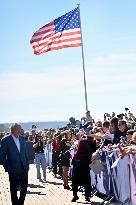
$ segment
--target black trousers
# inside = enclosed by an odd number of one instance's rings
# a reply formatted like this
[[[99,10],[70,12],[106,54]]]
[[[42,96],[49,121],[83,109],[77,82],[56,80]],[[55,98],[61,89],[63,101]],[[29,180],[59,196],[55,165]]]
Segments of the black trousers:
[[[12,205],[24,205],[24,202],[27,190],[28,182],[28,172],[26,171],[22,171],[19,173],[9,173],[10,189],[11,197]],[[20,196],[18,199],[17,195],[17,192],[19,185],[20,187]]]
[[[59,157],[60,151],[54,151],[53,149],[52,155],[52,159],[53,173],[56,174],[57,174],[57,168],[59,165]]]
[[[76,160],[76,162],[75,160],[73,164],[72,179],[72,184],[73,196],[77,196],[78,188],[78,186],[83,185],[85,190],[85,198],[87,198],[91,196],[91,184],[90,169],[87,163],[84,163],[84,161]]]
[[[87,198],[91,196],[91,185],[89,180],[88,182],[85,182],[81,184],[84,186],[85,192],[85,198]],[[72,182],[72,184],[73,196],[77,196],[78,191],[78,187],[79,185],[77,181],[75,180],[77,179],[73,179]]]

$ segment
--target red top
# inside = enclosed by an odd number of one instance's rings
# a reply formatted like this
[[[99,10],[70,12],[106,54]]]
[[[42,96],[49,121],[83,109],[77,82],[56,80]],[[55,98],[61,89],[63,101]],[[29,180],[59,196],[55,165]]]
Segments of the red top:
[[[55,138],[52,142],[52,146],[54,151],[60,151],[60,142],[61,144],[60,140],[56,139]]]

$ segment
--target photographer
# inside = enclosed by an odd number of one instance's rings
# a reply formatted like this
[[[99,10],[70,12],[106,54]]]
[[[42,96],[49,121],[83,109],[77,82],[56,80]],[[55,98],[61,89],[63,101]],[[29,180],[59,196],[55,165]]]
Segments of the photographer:
[[[128,121],[132,121],[136,122],[136,117],[132,114],[134,113],[130,112],[129,108],[125,108],[126,113],[128,110]]]
[[[127,124],[125,120],[120,120],[117,118],[113,118],[111,121],[111,127],[113,130],[114,135],[113,144],[118,144],[120,142],[121,138],[124,138],[126,141],[127,133],[128,129]]]
[[[112,116],[110,114],[108,113],[104,113],[104,121],[108,121],[107,120],[109,121],[112,117],[113,115],[114,117],[115,115],[114,111],[113,113],[112,111]]]
[[[125,115],[122,113],[117,115],[118,120],[123,120],[123,119]]]
[[[128,129],[127,124],[125,120],[119,120],[118,122],[118,126],[120,133],[120,137],[121,135],[120,140],[122,138],[123,140],[123,137],[126,142],[127,137],[127,133]]]
[[[94,134],[89,133],[91,134],[89,135],[97,140],[99,139],[104,140],[100,146],[101,149],[103,146],[107,146],[108,144],[112,144],[114,137],[114,132],[113,134],[110,128],[110,122],[108,121],[104,121],[102,125],[102,127],[97,128],[96,133]]]
[[[81,126],[83,129],[85,125],[86,126],[87,123],[88,125],[88,122],[94,122],[94,121],[90,113],[90,111],[88,111],[85,113],[85,117],[82,117],[81,120]]]

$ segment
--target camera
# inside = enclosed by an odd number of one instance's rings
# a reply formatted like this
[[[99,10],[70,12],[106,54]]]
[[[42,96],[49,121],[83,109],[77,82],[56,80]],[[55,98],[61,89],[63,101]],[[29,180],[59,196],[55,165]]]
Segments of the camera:
[[[125,108],[125,111],[129,111],[129,108]]]
[[[87,139],[87,135],[83,135],[82,138],[83,139]]]
[[[119,118],[123,118],[124,116],[123,112],[122,114],[118,114],[117,117]]]

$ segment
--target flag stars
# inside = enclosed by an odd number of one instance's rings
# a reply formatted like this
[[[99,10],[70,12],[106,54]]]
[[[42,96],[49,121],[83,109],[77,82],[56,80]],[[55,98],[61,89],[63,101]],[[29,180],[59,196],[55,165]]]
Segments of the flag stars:
[[[72,11],[66,14],[61,17],[58,17],[60,18],[54,20],[55,28],[56,28],[56,32],[62,32],[63,30],[67,30],[76,28],[80,28],[80,25],[79,12],[78,8],[77,8]]]
[[[44,33],[42,35],[40,29],[32,36],[31,43],[34,50],[34,54],[39,55],[45,52],[51,51],[52,50],[56,50],[69,47],[74,47],[81,46],[81,41],[80,28],[80,24],[79,11],[78,6],[77,8],[71,11],[49,23],[44,26],[43,25],[42,32],[44,31]],[[66,33],[70,34],[66,36],[67,41],[63,41],[63,39]],[[51,33],[50,30],[51,28],[55,30]],[[44,27],[50,29],[47,29],[43,30]],[[79,37],[76,36],[79,35]],[[50,34],[50,39],[49,37]]]

